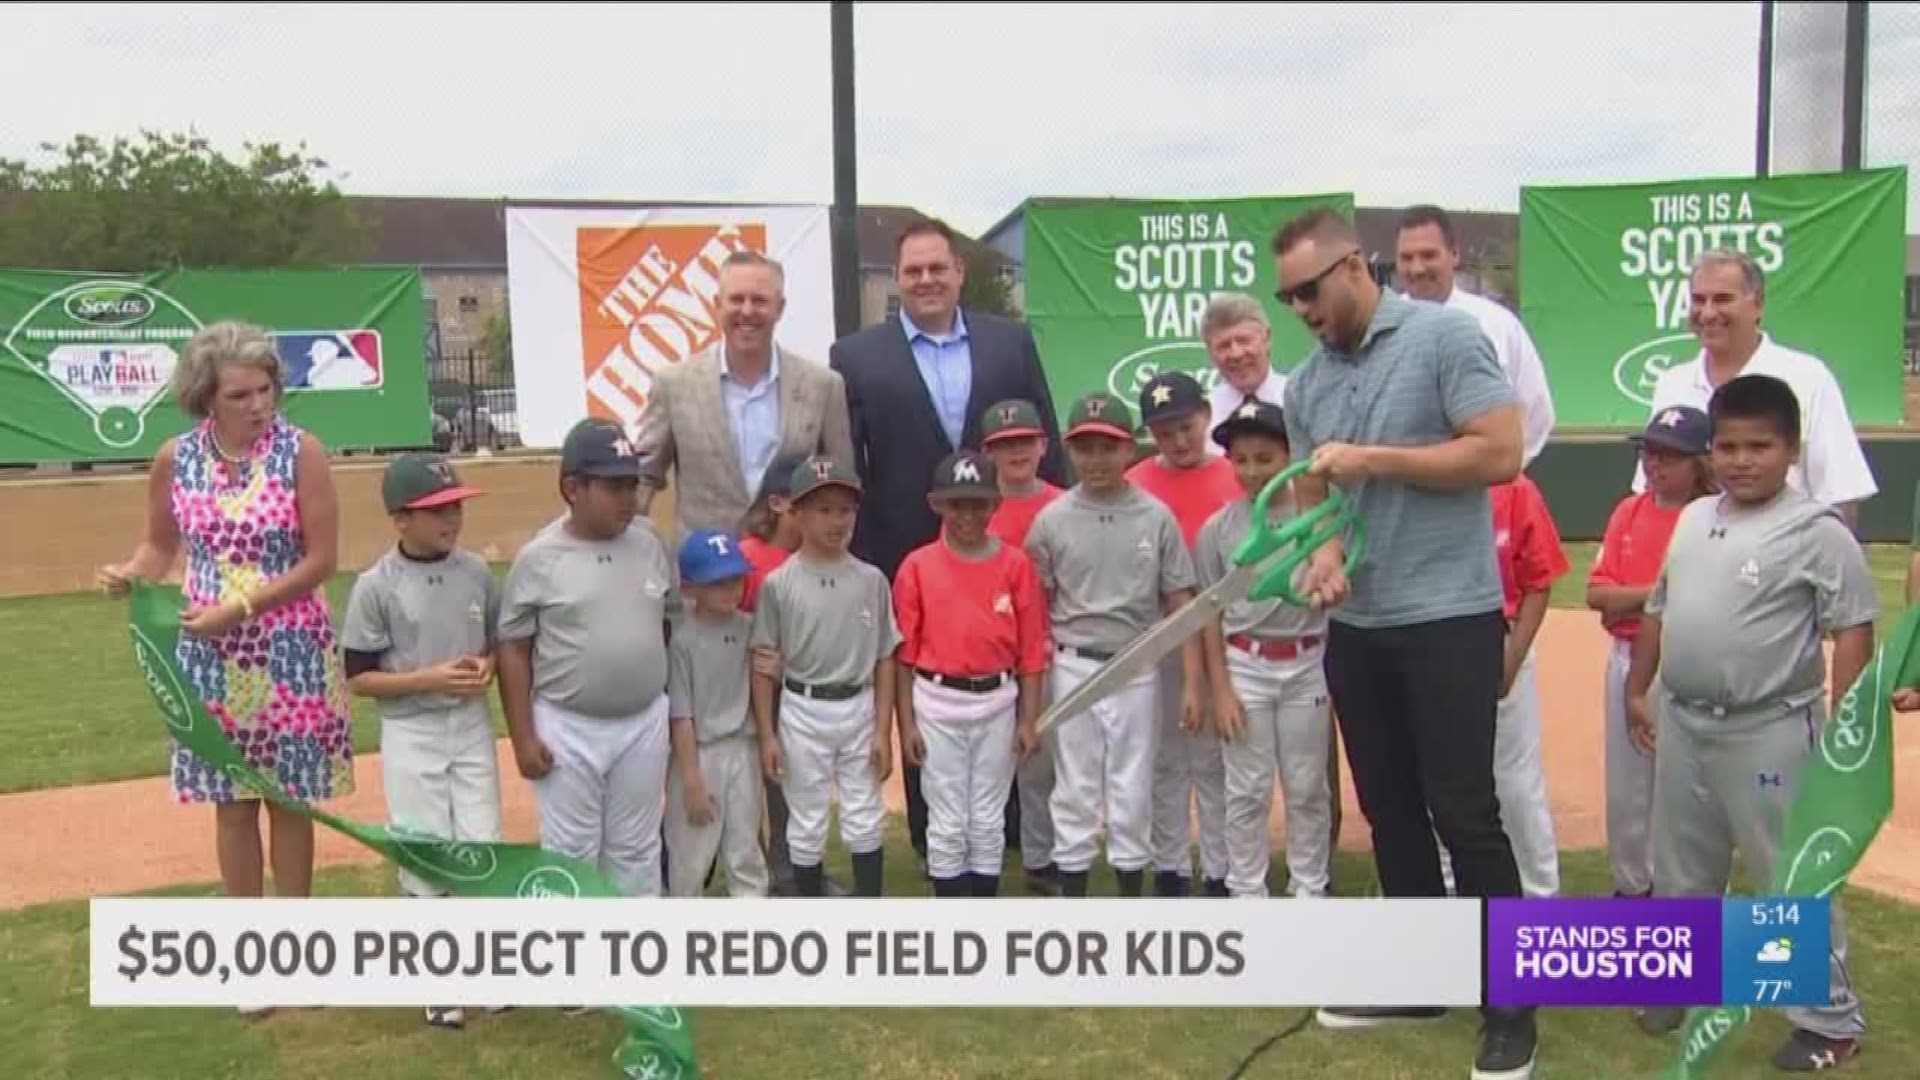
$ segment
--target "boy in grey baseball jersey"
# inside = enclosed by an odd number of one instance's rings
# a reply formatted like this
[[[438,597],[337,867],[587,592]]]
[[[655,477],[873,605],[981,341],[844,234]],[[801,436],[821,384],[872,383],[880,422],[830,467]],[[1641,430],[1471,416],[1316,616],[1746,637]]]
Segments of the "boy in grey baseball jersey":
[[[1225,840],[1228,861],[1227,886],[1232,897],[1266,898],[1271,854],[1270,829],[1273,788],[1277,775],[1286,805],[1286,841],[1291,893],[1302,898],[1328,895],[1332,849],[1332,793],[1329,777],[1332,718],[1322,661],[1326,613],[1275,600],[1235,602],[1226,609],[1219,625],[1205,630],[1203,640],[1214,695],[1213,712],[1225,764]],[[1203,526],[1194,545],[1200,588],[1210,587],[1231,572],[1231,557],[1251,528],[1254,498],[1290,463],[1284,416],[1279,406],[1251,399],[1214,429],[1213,438],[1225,451],[1246,496],[1216,511]],[[1281,492],[1269,503],[1269,519],[1277,526],[1297,514],[1290,492]]]
[[[893,762],[894,653],[900,643],[887,579],[878,569],[847,552],[862,489],[852,463],[814,456],[795,470],[791,484],[791,510],[803,534],[800,550],[765,578],[756,601],[751,647],[778,653],[781,689],[775,721],[774,677],[755,668],[752,701],[764,774],[782,784],[788,808],[788,847],[800,896],[824,896],[822,871],[829,807],[837,793],[842,841],[852,856],[856,896],[879,897],[882,889],[884,808],[881,792]]]
[[[460,484],[448,462],[436,455],[408,454],[394,459],[383,476],[382,497],[397,532],[397,543],[355,580],[340,635],[349,689],[376,701],[380,717],[381,771],[390,820],[395,828],[451,841],[494,842],[501,836],[498,764],[485,695],[494,671],[494,622],[499,606],[499,589],[485,561],[458,547],[465,501],[482,493]],[[415,897],[442,896],[445,892],[403,867],[398,874],[401,891]],[[427,1007],[427,1023],[456,1029],[464,1025],[463,1008]]]
[[[1055,654],[1051,675],[1053,700],[1070,693],[1135,638],[1194,596],[1194,564],[1172,512],[1125,478],[1135,446],[1127,405],[1112,394],[1091,394],[1073,405],[1063,440],[1080,483],[1039,512],[1025,543],[1048,599]],[[1050,800],[1055,836],[1054,858],[1064,896],[1085,897],[1103,815],[1107,829],[1107,853],[1122,896],[1139,897],[1151,847],[1153,765],[1158,731],[1158,670],[1151,670],[1086,711],[1060,720],[1047,732],[1055,757],[1055,786]],[[1192,734],[1201,723],[1202,650],[1197,636],[1183,644],[1182,730]]]
[[[754,728],[749,715],[749,648],[753,620],[739,608],[751,567],[736,538],[715,530],[695,530],[684,539],[679,552],[680,584],[691,604],[685,618],[677,624],[670,644],[668,689],[674,765],[668,786],[666,806],[669,890],[676,897],[698,896],[717,856],[721,857],[731,896],[766,896],[769,872],[759,842],[762,783]]]
[[[1749,375],[1724,383],[1711,400],[1713,466],[1724,492],[1689,503],[1676,524],[1664,566],[1648,598],[1628,682],[1628,721],[1638,743],[1654,755],[1654,890],[1657,896],[1719,895],[1727,888],[1735,850],[1755,885],[1766,887],[1781,859],[1795,856],[1779,848],[1802,768],[1827,718],[1821,638],[1833,635],[1833,708],[1869,660],[1879,608],[1873,578],[1860,546],[1837,513],[1786,484],[1799,448],[1799,407],[1791,387],[1771,376]],[[1814,1071],[1841,1065],[1856,1053],[1865,1022],[1846,967],[1844,922],[1838,897],[1832,897],[1831,1005],[1786,1010],[1795,1031],[1773,1060],[1784,1071]],[[1679,1010],[1658,1009],[1641,1014],[1642,1027],[1659,1034],[1679,1025]],[[1657,670],[1659,687],[1650,706],[1648,693]]]
[[[507,576],[499,627],[501,696],[519,770],[535,786],[542,847],[596,864],[631,896],[659,896],[662,811],[669,753],[667,679],[667,622],[678,614],[678,567],[650,521],[636,516],[640,461],[619,425],[591,418],[573,427],[562,446],[561,489],[569,509],[563,522],[538,534],[519,552]]]

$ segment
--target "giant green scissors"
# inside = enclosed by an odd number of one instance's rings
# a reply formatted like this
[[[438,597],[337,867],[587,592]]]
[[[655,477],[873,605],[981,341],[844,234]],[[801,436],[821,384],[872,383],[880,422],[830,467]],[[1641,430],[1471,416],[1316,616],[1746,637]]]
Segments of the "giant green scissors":
[[[1308,470],[1311,462],[1301,462],[1287,468],[1267,483],[1254,500],[1249,531],[1231,557],[1234,567],[1225,576],[1114,655],[1073,691],[1052,705],[1035,724],[1038,731],[1086,709],[1139,676],[1233,604],[1243,599],[1258,601],[1279,598],[1300,608],[1309,602],[1294,590],[1292,580],[1297,569],[1328,541],[1350,532],[1344,570],[1350,577],[1359,563],[1365,543],[1365,529],[1344,493],[1330,484],[1325,501],[1277,528],[1268,519],[1270,500],[1294,479]]]

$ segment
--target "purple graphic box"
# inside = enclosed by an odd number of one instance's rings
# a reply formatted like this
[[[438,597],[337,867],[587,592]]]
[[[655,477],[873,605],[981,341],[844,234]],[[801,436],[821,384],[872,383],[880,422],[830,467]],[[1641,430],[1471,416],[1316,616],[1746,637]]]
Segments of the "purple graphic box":
[[[1554,899],[1488,899],[1487,950],[1487,1001],[1492,1006],[1570,1006],[1575,1007],[1704,1006],[1721,1004],[1722,898],[1646,899]]]

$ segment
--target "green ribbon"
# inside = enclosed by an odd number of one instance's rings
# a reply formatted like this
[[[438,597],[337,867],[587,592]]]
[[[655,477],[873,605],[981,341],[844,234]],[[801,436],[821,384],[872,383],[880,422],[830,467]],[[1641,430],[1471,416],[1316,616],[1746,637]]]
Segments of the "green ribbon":
[[[1824,898],[1843,886],[1889,815],[1893,804],[1894,766],[1891,696],[1896,689],[1920,683],[1920,658],[1913,649],[1920,626],[1920,606],[1908,609],[1889,641],[1883,643],[1842,700],[1836,715],[1825,724],[1816,751],[1806,764],[1790,812],[1768,896]],[[1661,1080],[1694,1080],[1749,1021],[1753,1010],[1747,1005],[1691,1010],[1678,1056]]]
[[[138,580],[132,584],[130,630],[136,659],[172,737],[207,763],[221,770],[239,787],[281,807],[306,815],[378,852],[388,860],[457,895],[484,897],[619,897],[624,895],[592,866],[533,845],[447,841],[395,829],[363,825],[291,798],[270,778],[247,763],[203,705],[174,659],[185,601],[179,590]],[[627,1030],[612,1058],[627,1080],[699,1080],[688,1019],[678,1008],[618,1007],[609,1010],[624,1020]]]

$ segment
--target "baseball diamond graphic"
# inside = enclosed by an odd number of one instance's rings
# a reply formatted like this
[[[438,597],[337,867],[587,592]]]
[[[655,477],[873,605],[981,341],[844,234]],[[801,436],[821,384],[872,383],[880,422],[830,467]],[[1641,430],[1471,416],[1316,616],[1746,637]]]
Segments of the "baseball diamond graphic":
[[[169,341],[183,342],[203,327],[200,321],[184,305],[162,291],[140,283],[90,279],[49,294],[20,317],[1,344],[28,369],[47,381],[77,408],[92,417],[95,435],[106,445],[120,450],[137,444],[144,434],[146,414],[162,399],[179,358]],[[138,301],[138,314],[127,306],[128,315],[102,324],[81,301],[111,292],[121,295],[121,306]],[[142,322],[171,315],[185,325],[126,327],[127,322]],[[49,346],[44,355],[36,355],[35,342]],[[53,318],[42,318],[51,308]]]

